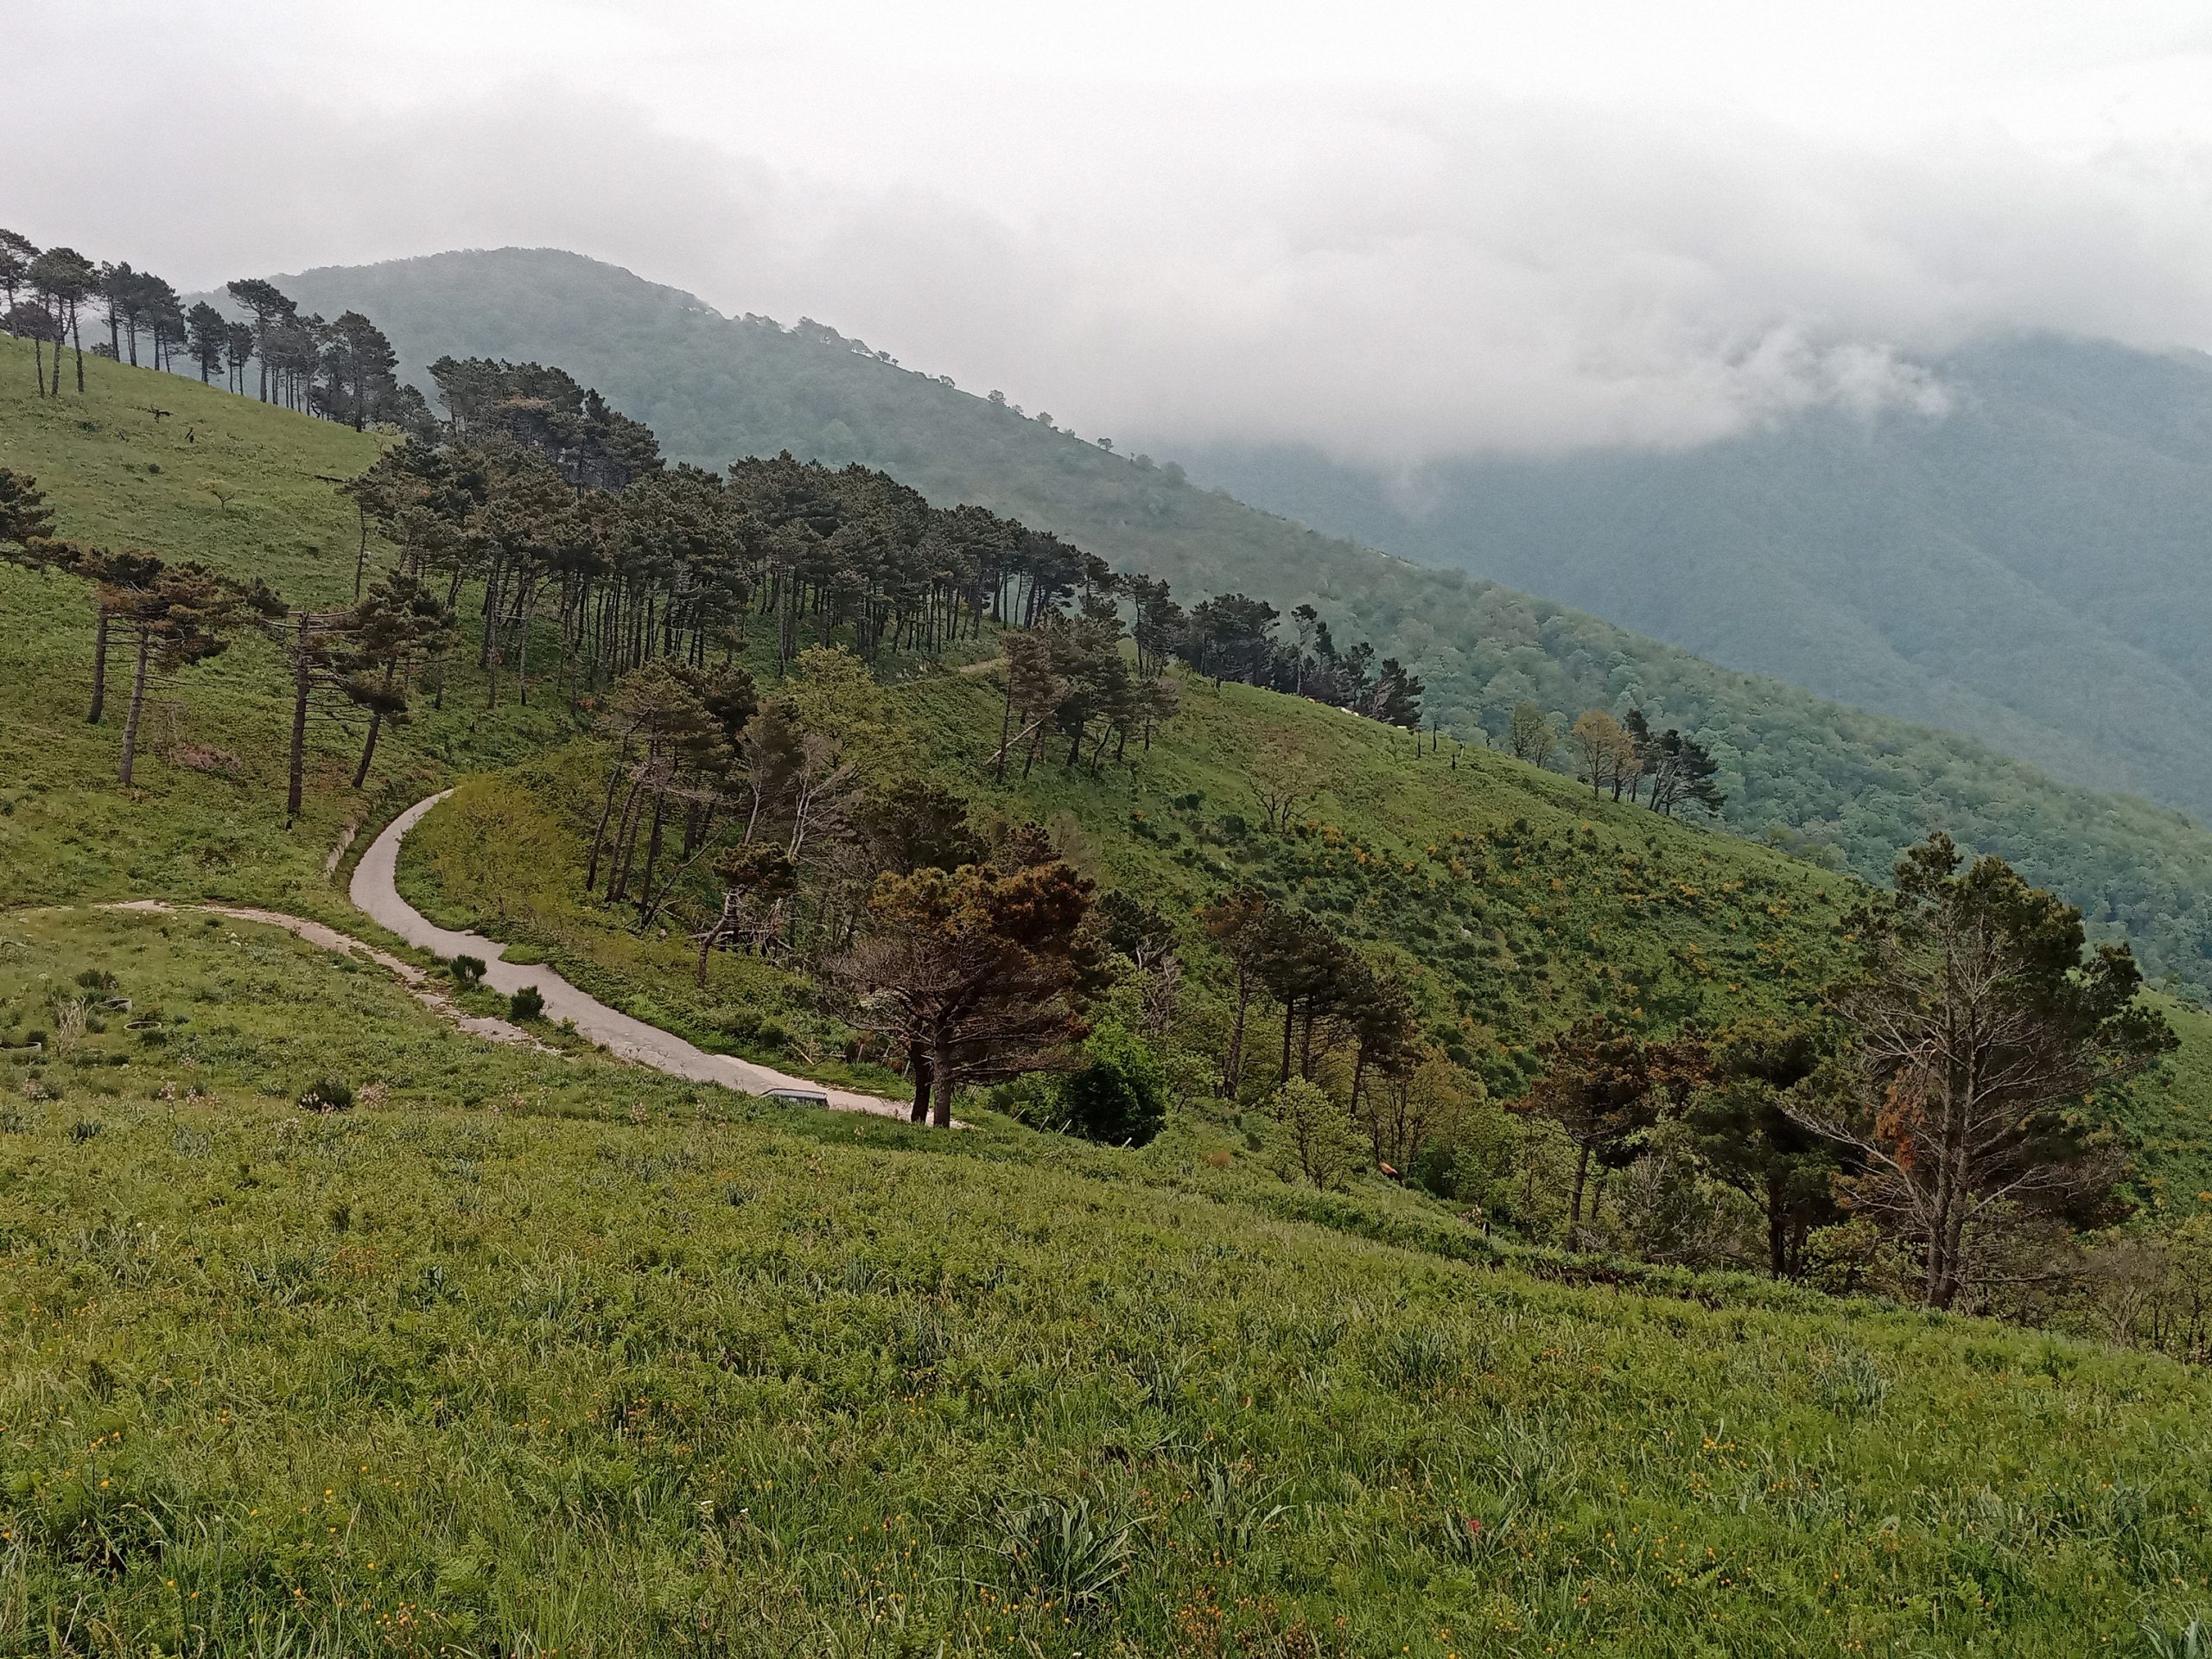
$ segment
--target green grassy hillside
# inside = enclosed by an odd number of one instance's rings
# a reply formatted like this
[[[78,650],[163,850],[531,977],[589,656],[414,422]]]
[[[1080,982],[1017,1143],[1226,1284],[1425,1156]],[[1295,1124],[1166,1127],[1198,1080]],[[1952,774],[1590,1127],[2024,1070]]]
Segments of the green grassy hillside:
[[[1092,877],[1185,918],[1241,882],[1300,903],[1415,978],[1439,1037],[1498,1089],[1518,1093],[1537,1038],[1599,1007],[1659,1027],[1808,1005],[1834,970],[1835,923],[1855,895],[1854,883],[1761,847],[1590,797],[1586,789],[1497,755],[1419,756],[1404,734],[1278,694],[1186,678],[1183,712],[1137,766],[1097,776],[1046,761],[1031,779],[994,786],[980,762],[997,744],[999,693],[990,678],[945,673],[890,687],[884,713],[934,760],[931,774],[986,821],[997,813],[1046,823]],[[514,796],[482,787],[435,810],[409,842],[402,868],[410,893],[434,911],[550,949],[587,976],[593,961],[635,980],[629,990],[706,1041],[732,1041],[761,977],[750,958],[718,956],[706,991],[690,986],[695,952],[672,916],[669,940],[639,940],[630,911],[581,897],[582,873],[602,791],[604,755],[588,744],[520,768]],[[470,887],[466,853],[502,815],[557,823],[553,851],[519,896],[505,878]],[[1261,753],[1310,774],[1316,786],[1289,834],[1269,834],[1244,768]],[[1218,972],[1209,971],[1189,992],[1211,1004],[1219,997]]]
[[[1555,1286],[1272,1217],[1180,1135],[1126,1154],[998,1130],[948,1138],[874,1122],[776,1116],[620,1068],[471,1046],[373,972],[254,926],[46,909],[5,918],[0,996],[12,1011],[93,969],[132,1006],[60,1058],[9,1053],[0,1123],[0,1652],[1013,1654],[2139,1653],[2141,1626],[2176,1630],[2208,1596],[2202,1377],[2171,1363],[1998,1328],[1772,1294],[1762,1307]],[[329,1068],[378,1086],[351,1115],[302,1116],[287,1098]]]
[[[1191,906],[1233,880],[1255,880],[1301,899],[1418,976],[1435,1031],[1503,1091],[1516,1091],[1539,1036],[1583,1007],[1643,1008],[1656,1026],[1811,994],[1824,976],[1849,880],[1737,838],[1598,801],[1568,780],[1479,750],[1417,759],[1404,736],[1292,698],[1192,681],[1179,722],[1135,771],[1092,779],[1046,766],[1021,791],[994,791],[971,761],[995,746],[995,702],[988,680],[956,675],[904,682],[891,695],[949,785],[977,802],[1077,827],[1096,874]],[[275,646],[249,633],[215,661],[157,685],[149,721],[153,746],[130,797],[112,786],[122,677],[113,668],[108,722],[86,727],[93,627],[82,582],[0,565],[0,695],[15,715],[0,729],[0,904],[155,895],[264,903],[344,922],[354,916],[325,861],[350,830],[355,850],[397,809],[468,774],[528,764],[575,848],[576,802],[590,759],[566,712],[542,704],[483,710],[481,683],[457,666],[442,712],[420,700],[416,721],[389,734],[365,792],[346,788],[359,734],[321,720],[311,725],[310,789],[301,823],[283,830],[282,759],[289,697]],[[66,535],[105,544],[141,543],[272,582],[297,602],[334,604],[351,594],[359,526],[333,484],[372,459],[376,440],[181,379],[91,359],[86,399],[37,400],[16,340],[0,340],[0,462],[38,476]],[[573,882],[546,874],[537,915],[502,919],[504,935],[541,944],[602,994],[713,1046],[790,1062],[793,1052],[761,1044],[737,1007],[809,1036],[811,998],[800,986],[716,958],[746,993],[690,991],[683,944],[645,939],[573,902]],[[2212,1189],[2212,1071],[2187,1063],[2170,1087],[2183,1109],[2152,1115],[2141,1161],[2173,1193]],[[1246,772],[1253,755],[1298,756],[1318,789],[1291,837],[1265,836]],[[440,902],[422,871],[438,844],[435,814],[407,865],[417,898]],[[2191,1046],[2212,1024],[2177,1010]]]
[[[515,759],[568,728],[545,711],[505,707],[486,717],[479,686],[391,734],[365,796],[346,790],[359,734],[320,716],[310,725],[309,785],[303,819],[287,833],[282,816],[290,690],[274,645],[249,632],[209,664],[155,682],[148,712],[149,752],[129,795],[113,785],[129,663],[111,660],[106,721],[88,727],[95,629],[86,583],[0,563],[0,903],[156,895],[313,906],[335,902],[321,866],[347,829],[377,821],[467,767]],[[351,598],[358,542],[357,517],[332,484],[367,467],[377,440],[167,375],[88,359],[88,395],[41,401],[33,393],[27,343],[0,338],[0,465],[35,476],[55,511],[59,534],[106,547],[146,546],[173,560],[200,559],[234,575],[265,577],[295,604],[329,606]]]
[[[1560,604],[1451,570],[1427,569],[1186,483],[1179,468],[1139,462],[869,354],[825,329],[788,333],[766,319],[726,319],[689,296],[571,254],[508,248],[283,277],[285,289],[326,315],[358,306],[385,325],[410,372],[445,353],[558,361],[657,429],[670,453],[716,467],[741,454],[793,454],[883,467],[941,504],[972,500],[1060,532],[1118,564],[1167,577],[1185,592],[1247,591],[1287,608],[1313,601],[1344,639],[1363,637],[1419,666],[1433,714],[1470,741],[1522,697],[1571,719],[1581,708],[1640,703],[1656,721],[1692,730],[1719,760],[1729,823],[1751,836],[1780,831],[1873,880],[1884,880],[1896,853],[1939,823],[1974,849],[1996,853],[2081,906],[2098,929],[2128,934],[2151,969],[2198,994],[2212,989],[2212,837],[2170,810],[2063,783],[1974,740],[1866,714],[1777,681],[1736,671]],[[2104,752],[2124,753],[2133,733],[2190,723],[2098,696],[2079,708]],[[1978,650],[2039,676],[2005,626],[1974,626]],[[1746,605],[1752,626],[1781,627],[1789,607]]]
[[[682,941],[637,938],[573,894],[573,793],[596,756],[557,706],[483,711],[470,673],[382,751],[368,791],[346,788],[352,735],[322,730],[303,823],[282,829],[283,677],[255,639],[161,688],[173,727],[129,793],[111,783],[116,730],[83,723],[92,628],[80,584],[0,567],[0,1653],[1516,1654],[2140,1651],[2212,1603],[2212,1551],[2197,1524],[2206,1382],[2172,1361],[1732,1276],[1560,1255],[1508,1242],[1379,1177],[1325,1196],[1280,1180],[1251,1120],[1193,1106],[1138,1152],[1037,1135],[982,1109],[960,1135],[772,1108],[575,1052],[492,1047],[461,1035],[374,966],[223,918],[89,909],[97,899],[226,897],[362,925],[324,861],[340,835],[458,779],[491,810],[541,814],[545,832],[501,929],[676,1025],[794,1064],[815,1007],[771,970],[720,957],[708,996],[688,990]],[[976,808],[1043,818],[1073,858],[1179,916],[1234,880],[1272,886],[1419,977],[1426,1020],[1505,1090],[1538,1033],[1599,1004],[1655,1025],[1788,1001],[1821,978],[1847,879],[1747,842],[1592,801],[1568,781],[1488,754],[1415,756],[1407,737],[1292,698],[1186,683],[1184,713],[1134,770],[992,786],[977,766],[997,716],[988,677],[950,671],[897,682],[877,712]],[[69,534],[188,553],[321,602],[351,593],[353,524],[327,482],[373,452],[351,433],[100,362],[84,401],[18,399],[1,346],[0,463],[38,474]],[[2212,1079],[2202,1022],[2187,1017],[2145,1172],[2172,1214],[2195,1208]],[[1294,834],[1262,831],[1248,779],[1259,757],[1306,769],[1316,792]],[[448,817],[410,841],[410,884],[466,911]],[[359,1091],[352,1112],[317,1116],[290,1103],[327,1075]],[[1195,1018],[1219,995],[1193,940]]]

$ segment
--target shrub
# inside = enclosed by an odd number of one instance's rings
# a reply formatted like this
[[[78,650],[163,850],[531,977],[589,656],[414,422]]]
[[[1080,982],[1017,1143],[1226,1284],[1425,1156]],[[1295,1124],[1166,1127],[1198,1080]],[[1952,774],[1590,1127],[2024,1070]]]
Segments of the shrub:
[[[1084,1064],[1062,1081],[1058,1090],[1060,1112],[1066,1131],[1096,1141],[1117,1146],[1143,1145],[1157,1136],[1165,1122],[1166,1076],[1159,1059],[1141,1039],[1117,1023],[1105,1020],[1096,1028],[1084,1044]]]
[[[475,989],[481,982],[487,966],[483,960],[472,955],[461,954],[454,957],[448,965],[451,975],[459,988],[465,990]]]
[[[1352,1124],[1348,1112],[1315,1084],[1294,1077],[1271,1094],[1267,1109],[1280,1128],[1279,1171],[1286,1179],[1306,1179],[1319,1191],[1343,1186],[1349,1176],[1369,1163],[1370,1148]]]
[[[536,986],[524,986],[513,992],[509,1000],[509,1014],[512,1020],[518,1022],[537,1020],[543,1017],[545,1000]]]
[[[1859,1216],[1844,1223],[1814,1230],[1808,1236],[1806,1249],[1806,1278],[1816,1287],[1834,1294],[1868,1294],[1908,1295],[1912,1293],[1913,1268],[1902,1251],[1869,1217]]]
[[[1066,1127],[1058,1090],[1050,1077],[1031,1073],[994,1087],[985,1095],[988,1106],[1030,1128],[1048,1132],[1065,1132]]]
[[[313,1084],[298,1096],[296,1104],[300,1110],[326,1113],[351,1109],[354,1103],[354,1095],[351,1087],[340,1079],[326,1077]]]

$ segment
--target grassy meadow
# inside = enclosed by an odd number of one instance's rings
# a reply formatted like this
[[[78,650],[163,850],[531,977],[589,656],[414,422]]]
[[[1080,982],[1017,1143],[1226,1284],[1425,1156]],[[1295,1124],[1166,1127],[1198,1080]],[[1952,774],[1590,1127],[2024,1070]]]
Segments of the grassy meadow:
[[[34,910],[10,917],[0,981],[10,998],[93,970],[131,1007],[48,1062],[10,1051],[1,1173],[0,1651],[101,1653],[1992,1653],[2139,1652],[2139,1624],[2177,1628],[2208,1596],[2202,1379],[2168,1363],[1999,1327],[1839,1305],[1765,1308],[1554,1285],[1282,1220],[1241,1202],[1181,1143],[1128,1155],[1058,1142],[1027,1156],[1011,1129],[946,1139],[874,1121],[788,1116],[609,1065],[478,1046],[427,1020],[387,979],[268,930],[196,919]],[[349,1115],[300,1114],[289,1096],[325,1066],[385,1083]],[[297,1002],[328,1015],[303,1042]]]
[[[111,653],[106,719],[89,727],[95,626],[87,585],[75,577],[0,565],[0,905],[148,896],[268,903],[350,924],[358,919],[323,870],[332,847],[351,829],[365,833],[463,771],[517,760],[568,728],[555,712],[507,703],[488,713],[471,664],[455,669],[442,711],[423,700],[410,723],[386,732],[366,791],[348,790],[361,722],[319,711],[309,725],[308,790],[302,819],[287,831],[283,818],[291,688],[276,646],[248,632],[210,663],[150,682],[141,765],[130,792],[113,781],[130,671],[125,651]],[[378,440],[176,377],[88,358],[86,397],[36,397],[27,342],[0,336],[0,465],[35,476],[55,512],[58,535],[101,546],[148,548],[171,560],[197,559],[236,576],[262,576],[293,603],[327,607],[350,601],[359,540],[353,506],[333,487],[373,461]]]
[[[1328,1196],[1284,1183],[1252,1115],[1190,1103],[1136,1152],[1038,1135],[982,1109],[961,1135],[779,1107],[664,1078],[587,1052],[492,1046],[461,1034],[374,965],[249,923],[97,908],[125,897],[264,903],[369,935],[327,855],[434,788],[465,785],[410,841],[402,883],[424,908],[514,939],[606,997],[712,1045],[839,1075],[840,1030],[789,974],[726,955],[699,993],[682,938],[642,937],[577,892],[578,814],[604,757],[560,707],[484,709],[471,673],[385,741],[365,791],[346,789],[356,734],[319,722],[305,818],[282,823],[286,690],[273,647],[256,639],[160,686],[139,786],[113,784],[119,712],[86,726],[92,622],[80,583],[0,567],[0,1655],[936,1655],[2157,1654],[2212,1605],[2204,1376],[2159,1357],[1733,1276],[1565,1256],[1489,1235],[1423,1196],[1374,1179]],[[1406,737],[1305,702],[1200,683],[1135,771],[982,777],[999,716],[989,678],[950,671],[897,680],[876,730],[988,814],[1036,817],[1086,871],[1180,916],[1236,880],[1294,896],[1418,980],[1424,1023],[1503,1096],[1522,1086],[1537,1038],[1584,1008],[1673,1023],[1809,997],[1833,963],[1848,880],[1726,835],[1592,801],[1569,780],[1483,753],[1421,754]],[[0,463],[37,476],[71,537],[200,558],[321,604],[351,594],[357,526],[328,481],[367,463],[373,440],[172,378],[88,361],[89,396],[38,403],[19,342],[0,340]],[[2138,1106],[2145,1195],[2169,1217],[2212,1205],[2212,1040],[2202,1016],[2176,1009],[2185,1046]],[[1312,779],[1291,833],[1266,832],[1249,780],[1266,764]],[[487,823],[529,849],[495,884],[472,851]],[[325,1077],[355,1091],[352,1110],[317,1115],[294,1103]],[[1190,1020],[1221,1017],[1205,957],[1193,950]]]

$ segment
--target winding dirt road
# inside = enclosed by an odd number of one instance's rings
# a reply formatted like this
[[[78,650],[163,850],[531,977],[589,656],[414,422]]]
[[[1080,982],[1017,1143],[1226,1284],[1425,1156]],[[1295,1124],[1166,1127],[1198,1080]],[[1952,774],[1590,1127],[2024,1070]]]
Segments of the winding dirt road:
[[[618,1056],[672,1075],[761,1096],[776,1090],[798,1090],[826,1096],[831,1109],[906,1118],[909,1103],[836,1088],[702,1049],[673,1034],[608,1007],[576,988],[548,966],[512,964],[503,960],[504,946],[483,936],[438,927],[405,902],[396,887],[396,868],[399,849],[408,832],[448,793],[448,790],[418,803],[397,817],[361,855],[348,894],[358,909],[410,944],[446,959],[466,953],[486,962],[485,984],[505,994],[534,985],[543,997],[547,1019],[571,1020],[578,1033]]]

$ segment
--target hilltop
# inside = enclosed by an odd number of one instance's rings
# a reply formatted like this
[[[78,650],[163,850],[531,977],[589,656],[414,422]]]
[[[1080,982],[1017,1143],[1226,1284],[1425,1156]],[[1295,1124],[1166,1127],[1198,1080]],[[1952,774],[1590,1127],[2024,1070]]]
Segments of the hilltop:
[[[2205,899],[2212,839],[2177,812],[2064,783],[1975,740],[1862,712],[1780,682],[1733,671],[1557,603],[1452,571],[1426,569],[1197,487],[1175,465],[1115,453],[872,353],[821,323],[787,328],[762,317],[726,318],[691,296],[570,253],[509,249],[306,272],[281,279],[289,292],[327,313],[357,305],[382,320],[410,372],[446,352],[560,361],[658,431],[670,454],[715,467],[741,454],[796,455],[883,467],[940,504],[969,500],[1054,529],[1117,564],[1167,578],[1185,592],[1249,591],[1287,609],[1311,601],[1338,630],[1413,663],[1429,684],[1428,708],[1444,728],[1472,743],[1524,697],[1569,721],[1582,708],[1643,706],[1656,725],[1681,724],[1715,753],[1730,826],[1834,861],[1866,880],[1884,880],[1895,854],[1936,823],[2082,906],[2094,929],[2130,938],[2152,972],[2196,995],[2212,988],[2212,921]]]

